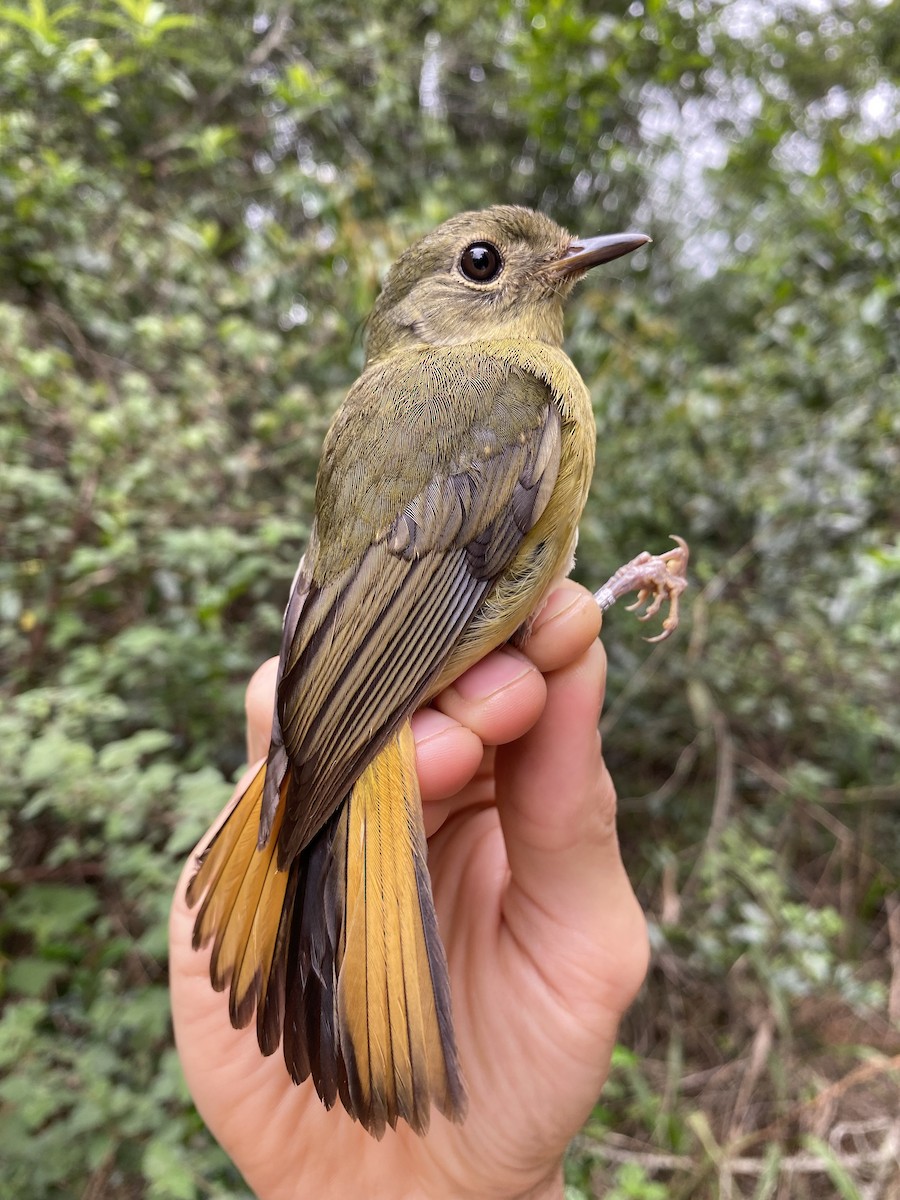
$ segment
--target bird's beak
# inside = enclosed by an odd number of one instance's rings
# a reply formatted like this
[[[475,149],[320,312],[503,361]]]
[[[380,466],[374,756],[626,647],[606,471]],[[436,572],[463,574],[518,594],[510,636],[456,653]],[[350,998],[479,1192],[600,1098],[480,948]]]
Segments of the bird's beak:
[[[594,266],[611,261],[634,251],[652,240],[647,234],[628,232],[588,238],[576,238],[568,246],[563,256],[550,266],[556,273],[567,276],[585,271]]]

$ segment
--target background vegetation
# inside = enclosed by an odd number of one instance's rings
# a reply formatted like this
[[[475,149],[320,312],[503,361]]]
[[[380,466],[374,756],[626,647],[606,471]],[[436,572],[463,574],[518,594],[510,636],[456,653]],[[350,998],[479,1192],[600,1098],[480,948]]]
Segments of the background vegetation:
[[[330,415],[362,363],[362,324],[386,265],[411,238],[457,210],[507,200],[539,206],[582,233],[646,227],[655,243],[586,285],[573,312],[569,348],[594,393],[600,460],[580,548],[579,576],[596,586],[618,562],[678,531],[691,541],[695,584],[680,635],[652,651],[627,613],[612,613],[605,633],[612,669],[605,738],[622,799],[625,855],[652,923],[655,966],[623,1034],[614,1077],[569,1156],[570,1196],[631,1200],[698,1197],[896,1198],[900,1193],[900,767],[900,391],[897,383],[900,216],[897,157],[900,9],[877,0],[635,0],[286,2],[281,6],[151,0],[11,1],[0,8],[0,647],[3,664],[0,722],[0,1197],[233,1198],[247,1193],[190,1108],[169,1039],[164,917],[180,861],[226,797],[242,758],[242,689],[252,668],[275,650],[282,603],[307,531],[317,451]]]

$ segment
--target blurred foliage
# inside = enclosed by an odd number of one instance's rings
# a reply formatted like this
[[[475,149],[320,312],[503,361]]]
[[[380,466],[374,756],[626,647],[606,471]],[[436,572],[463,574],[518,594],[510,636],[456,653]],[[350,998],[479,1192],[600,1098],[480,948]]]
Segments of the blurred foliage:
[[[0,658],[4,667],[0,721],[0,1197],[240,1197],[246,1192],[189,1105],[170,1044],[165,985],[165,913],[180,861],[221,804],[241,761],[242,684],[276,645],[281,609],[308,527],[317,452],[330,415],[361,366],[363,325],[385,267],[410,239],[454,211],[498,201],[538,205],[581,232],[646,226],[655,246],[594,278],[573,307],[569,346],[596,399],[600,460],[580,546],[579,576],[595,585],[642,546],[660,550],[673,529],[692,542],[695,577],[684,633],[650,652],[626,613],[607,619],[611,693],[603,730],[623,801],[623,845],[652,922],[656,962],[601,1105],[569,1158],[568,1196],[717,1196],[730,1153],[760,1151],[757,1174],[729,1176],[732,1195],[855,1195],[852,1174],[802,1101],[846,1072],[847,1121],[898,1110],[897,1087],[853,1088],[855,1060],[896,1052],[887,915],[897,907],[900,695],[900,487],[898,91],[900,12],[878,0],[590,3],[285,3],[281,7],[118,0],[76,4],[0,5]],[[820,1155],[821,1171],[794,1174],[797,1138]]]

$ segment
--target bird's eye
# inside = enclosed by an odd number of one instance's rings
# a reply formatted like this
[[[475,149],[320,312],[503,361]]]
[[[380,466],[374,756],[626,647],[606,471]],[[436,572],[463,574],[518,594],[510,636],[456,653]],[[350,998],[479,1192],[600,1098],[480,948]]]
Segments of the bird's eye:
[[[495,246],[487,242],[479,242],[471,245],[464,250],[461,256],[459,266],[463,275],[470,280],[479,283],[491,282],[501,271],[503,264],[500,253]]]

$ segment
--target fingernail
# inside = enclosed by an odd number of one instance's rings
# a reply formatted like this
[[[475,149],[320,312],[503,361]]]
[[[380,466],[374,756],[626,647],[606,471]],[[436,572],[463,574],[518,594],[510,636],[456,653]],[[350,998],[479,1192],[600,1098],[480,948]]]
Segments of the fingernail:
[[[584,594],[580,591],[574,592],[567,588],[561,588],[551,594],[535,620],[534,629],[540,628],[570,612],[583,602]]]
[[[502,650],[494,653],[471,668],[450,686],[465,700],[486,700],[497,693],[517,682],[536,669],[527,658],[518,655],[508,650]]]

